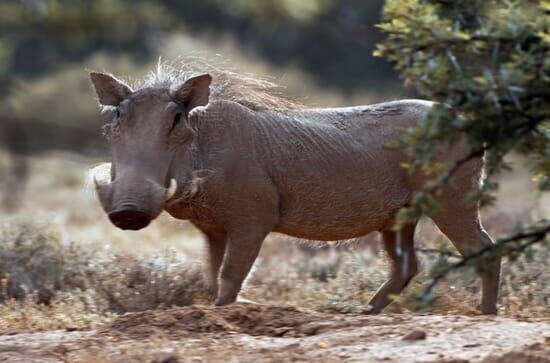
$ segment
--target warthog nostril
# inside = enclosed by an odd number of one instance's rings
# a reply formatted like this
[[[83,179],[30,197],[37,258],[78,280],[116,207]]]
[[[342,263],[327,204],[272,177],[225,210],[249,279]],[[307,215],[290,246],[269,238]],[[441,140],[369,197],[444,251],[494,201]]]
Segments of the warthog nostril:
[[[133,209],[119,209],[119,210],[109,213],[109,218],[114,225],[121,229],[126,230],[139,230],[145,227],[150,223],[152,219],[150,215],[144,212]]]

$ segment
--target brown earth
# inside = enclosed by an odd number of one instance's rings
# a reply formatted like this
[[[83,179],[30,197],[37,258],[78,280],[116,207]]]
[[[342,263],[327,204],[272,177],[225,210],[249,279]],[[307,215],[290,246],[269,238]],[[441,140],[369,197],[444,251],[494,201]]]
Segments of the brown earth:
[[[291,307],[269,306],[239,303],[228,307],[193,306],[128,314],[119,317],[109,324],[90,331],[51,331],[0,336],[0,361],[19,362],[160,362],[166,363],[183,362],[256,362],[263,361],[284,362],[289,361],[434,362],[480,362],[529,363],[550,362],[550,318],[513,318],[478,316],[405,314],[371,316],[325,314]]]

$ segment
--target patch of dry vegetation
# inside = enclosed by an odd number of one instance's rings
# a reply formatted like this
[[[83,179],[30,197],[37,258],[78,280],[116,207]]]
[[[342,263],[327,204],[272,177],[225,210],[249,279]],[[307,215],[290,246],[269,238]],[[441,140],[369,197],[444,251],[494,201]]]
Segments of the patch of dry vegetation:
[[[273,238],[266,245],[262,253],[262,258],[249,281],[245,294],[247,298],[264,303],[289,304],[306,307],[321,311],[346,313],[363,311],[370,298],[387,277],[390,269],[389,261],[372,253],[372,250],[360,245],[353,244],[337,251],[333,248],[319,250],[313,256],[305,252],[299,246]],[[550,277],[550,269],[547,263],[550,258],[548,246],[540,245],[533,247],[514,261],[504,258],[499,308],[502,315],[549,316],[547,307],[550,303],[550,287],[546,282]],[[422,271],[413,281],[405,294],[396,298],[396,302],[386,310],[392,312],[400,312],[404,310],[427,311],[434,313],[470,313],[477,314],[480,296],[480,285],[479,278],[473,268],[462,269],[448,276],[446,280],[438,285],[435,300],[430,305],[420,304],[413,299],[414,295],[423,291],[429,279],[432,268],[442,256],[437,253],[419,253]],[[417,240],[423,241],[420,246],[436,250],[449,250],[449,243],[441,237],[431,240],[422,238],[436,231],[425,224],[417,235]]]
[[[199,265],[182,261],[175,252],[162,254],[149,259],[140,258],[127,254],[118,254],[108,250],[98,250],[73,244],[65,245],[54,235],[28,225],[11,224],[6,226],[0,235],[0,279],[2,286],[0,293],[0,332],[63,329],[83,329],[109,320],[116,314],[153,309],[175,305],[181,306],[199,302],[206,302],[209,298],[203,283],[202,275]]]

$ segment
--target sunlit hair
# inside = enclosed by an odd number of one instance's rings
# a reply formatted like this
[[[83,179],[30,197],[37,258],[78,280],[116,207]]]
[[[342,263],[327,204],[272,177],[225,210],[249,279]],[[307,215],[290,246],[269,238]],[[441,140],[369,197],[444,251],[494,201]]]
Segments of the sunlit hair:
[[[129,82],[133,90],[137,90],[145,88],[163,88],[172,89],[178,87],[191,77],[201,74],[207,73],[212,76],[212,83],[210,89],[210,101],[225,100],[237,102],[253,110],[280,110],[301,108],[301,105],[282,94],[284,88],[269,80],[254,76],[235,72],[229,69],[224,69],[210,64],[199,58],[191,57],[171,62],[159,61],[155,71],[151,71],[145,78]]]

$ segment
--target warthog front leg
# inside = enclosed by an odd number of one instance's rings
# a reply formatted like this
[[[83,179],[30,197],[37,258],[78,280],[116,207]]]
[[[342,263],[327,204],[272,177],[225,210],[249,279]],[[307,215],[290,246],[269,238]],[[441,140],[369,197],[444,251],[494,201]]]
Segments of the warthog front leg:
[[[258,226],[251,228],[249,225],[245,230],[229,232],[228,235],[226,251],[221,268],[218,285],[218,294],[215,303],[218,306],[230,304],[235,302],[244,280],[248,274],[260,250],[263,241],[270,229]]]
[[[414,237],[415,225],[406,225],[400,232],[386,231],[382,231],[382,241],[385,249],[392,262],[392,269],[390,279],[382,285],[369,302],[370,309],[366,313],[375,314],[379,313],[392,301],[389,295],[397,295],[406,287],[412,278],[416,275],[418,270],[417,261],[414,248]]]
[[[227,234],[222,230],[210,230],[204,232],[207,238],[207,242],[209,263],[209,269],[208,273],[210,289],[215,296],[217,296],[218,288],[218,280],[219,272],[224,256],[226,248]]]

